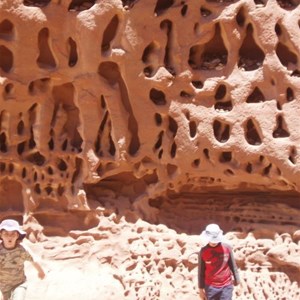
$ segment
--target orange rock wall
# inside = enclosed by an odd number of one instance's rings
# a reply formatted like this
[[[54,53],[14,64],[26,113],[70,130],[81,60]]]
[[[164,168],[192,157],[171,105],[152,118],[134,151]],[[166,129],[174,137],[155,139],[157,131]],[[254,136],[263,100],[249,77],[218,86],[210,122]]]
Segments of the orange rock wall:
[[[118,0],[1,0],[0,8],[0,219],[9,215],[25,222],[32,242],[41,241],[47,236],[69,236],[73,230],[87,231],[100,226],[101,222],[109,222],[112,231],[131,225],[141,218],[152,226],[161,223],[167,225],[171,231],[168,239],[172,241],[173,228],[179,234],[198,234],[208,222],[218,222],[227,232],[239,232],[232,240],[240,256],[239,265],[254,281],[262,265],[275,273],[289,290],[285,292],[292,298],[299,296],[299,265],[286,258],[282,258],[274,245],[282,245],[275,237],[288,234],[287,248],[300,252],[297,230],[299,226],[300,156],[300,102],[299,31],[300,7],[296,0],[242,0],[238,1]],[[267,250],[249,256],[248,250],[240,250],[241,240],[247,241],[249,232],[254,232],[254,244],[261,249],[256,239],[267,238],[276,244],[264,246]],[[181,267],[196,297],[194,278],[196,263],[185,262]],[[144,299],[148,289],[135,296],[124,272],[125,279],[121,279],[125,292],[121,294],[129,299]],[[280,299],[275,286],[262,293],[266,299]],[[139,263],[154,259],[145,241],[146,253]],[[125,266],[142,276],[151,269]],[[165,264],[163,268],[176,273],[173,260],[169,267]],[[245,281],[243,293],[245,300],[247,287],[256,284]],[[126,254],[129,262],[136,261],[136,254]],[[158,260],[164,263],[170,259],[169,254],[165,257],[158,255]],[[158,278],[172,276],[161,272],[154,272]],[[73,237],[76,249],[80,234]],[[133,227],[137,237],[143,232]],[[199,244],[192,244],[193,251],[197,251]],[[178,250],[183,244],[170,247]],[[187,290],[186,299],[193,299]],[[157,247],[169,247],[158,242]],[[125,237],[126,245],[133,243]],[[265,255],[272,248],[272,256]],[[91,240],[101,240],[92,235]],[[44,254],[50,261],[52,255]],[[286,265],[282,272],[279,265]],[[191,269],[194,275],[188,279]]]
[[[135,199],[144,194],[153,198],[167,191],[200,190],[204,187],[293,191],[299,191],[299,94],[298,45],[299,31],[297,6],[283,2],[270,1],[265,4],[248,1],[227,2],[209,1],[100,1],[96,3],[88,1],[6,1],[1,2],[0,36],[1,42],[1,175],[9,182],[4,186],[18,186],[19,199],[15,200],[15,208],[29,212],[35,211],[43,202],[60,200],[58,205],[69,209],[88,208],[79,191],[88,189],[84,185],[104,186],[119,182],[119,194],[127,193]]]

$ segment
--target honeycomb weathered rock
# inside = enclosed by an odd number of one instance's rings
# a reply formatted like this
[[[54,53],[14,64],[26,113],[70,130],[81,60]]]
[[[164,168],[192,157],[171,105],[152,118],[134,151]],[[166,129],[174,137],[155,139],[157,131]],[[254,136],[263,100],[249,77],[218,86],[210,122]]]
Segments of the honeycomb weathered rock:
[[[195,263],[179,256],[183,244],[190,243],[191,254],[199,249],[196,238],[174,245],[165,245],[158,233],[148,236],[135,228],[138,218],[153,224],[167,224],[166,239],[171,244],[183,233],[198,234],[207,222],[218,222],[227,232],[235,232],[233,242],[243,274],[243,299],[290,299],[299,297],[299,264],[293,262],[299,250],[299,241],[291,236],[299,229],[300,187],[300,103],[299,30],[300,8],[296,0],[201,0],[197,1],[167,0],[1,0],[0,8],[0,218],[11,216],[23,220],[27,227],[31,241],[44,241],[46,253],[49,241],[57,236],[71,236],[73,231],[80,230],[69,246],[73,249],[61,258],[72,257],[72,250],[84,257],[92,254],[83,245],[95,244],[100,252],[108,246],[101,239],[124,239],[130,250],[123,252],[125,262],[118,261],[127,272],[113,276],[124,288],[123,297],[127,299],[167,299],[176,297],[190,299],[196,297]],[[276,237],[286,233],[292,238],[284,245],[291,252],[282,259],[279,254],[282,248]],[[107,226],[114,228],[109,234],[99,232],[101,222],[110,219]],[[131,227],[138,240],[132,242],[125,234]],[[154,280],[149,286],[142,285],[148,276]],[[171,289],[173,280],[180,291]],[[82,241],[87,231],[90,238]],[[51,254],[42,254],[51,260]],[[95,234],[88,233],[98,227]],[[122,229],[120,236],[114,232]]]

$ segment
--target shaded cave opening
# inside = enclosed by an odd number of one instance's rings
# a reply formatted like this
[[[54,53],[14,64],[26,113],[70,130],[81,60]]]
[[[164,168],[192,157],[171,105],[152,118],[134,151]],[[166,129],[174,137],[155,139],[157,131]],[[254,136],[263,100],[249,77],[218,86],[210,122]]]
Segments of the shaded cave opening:
[[[102,62],[99,66],[98,71],[99,77],[103,80],[113,89],[117,86],[120,96],[120,103],[128,115],[128,128],[131,135],[131,140],[128,146],[128,153],[132,156],[136,155],[140,147],[140,140],[138,132],[138,124],[134,112],[130,97],[129,96],[128,89],[122,75],[121,71],[116,63],[111,62],[107,61],[108,62]]]
[[[76,11],[80,12],[85,10],[89,10],[96,2],[95,0],[72,0],[68,8],[68,11]]]
[[[4,19],[0,24],[0,39],[3,39],[9,41],[13,39],[14,37],[14,26],[12,22],[7,19]]]
[[[156,221],[146,216],[145,220],[150,223],[163,224],[179,233],[183,233],[191,235],[196,235],[200,234],[207,224],[216,223],[226,232],[252,233],[257,238],[274,238],[275,234],[287,232],[292,233],[300,226],[299,214],[300,210],[300,193],[289,191],[224,191],[218,190],[194,192],[189,191],[177,193],[169,190],[166,195],[155,198],[150,198],[148,201],[149,206],[157,210]]]
[[[32,216],[36,219],[39,224],[43,226],[43,233],[47,236],[60,236],[65,237],[70,235],[70,231],[74,231],[78,230],[83,231],[97,226],[99,222],[95,212],[85,211],[79,211],[51,211],[50,213],[46,211],[42,211],[33,213]]]
[[[24,205],[22,191],[22,186],[17,180],[11,179],[5,176],[0,179],[0,221],[5,218],[12,218],[21,222],[25,210]],[[0,171],[2,173],[3,168],[1,168]]]
[[[197,70],[222,70],[227,65],[228,55],[228,51],[225,45],[223,40],[221,27],[219,23],[216,23],[215,28],[214,36],[207,43],[203,45],[197,44],[191,47],[190,49],[188,63],[192,69]]]
[[[11,51],[6,47],[2,45],[0,47],[0,69],[2,69],[2,71],[8,73],[12,70],[13,66],[13,63],[14,59],[12,51]]]
[[[265,58],[265,54],[257,43],[254,38],[254,29],[252,24],[248,24],[245,37],[241,47],[239,50],[239,56],[238,67],[244,70],[245,71],[252,71],[257,69],[261,67]]]
[[[215,178],[210,177],[202,178],[204,186],[200,189],[188,184],[184,185],[177,191],[169,189],[164,192],[158,193],[153,197],[143,197],[140,207],[135,205],[139,198],[147,192],[149,186],[156,186],[159,181],[158,176],[155,171],[138,178],[131,172],[125,172],[111,176],[97,183],[85,184],[84,187],[90,208],[95,209],[100,206],[106,218],[115,213],[115,219],[119,220],[123,218],[130,223],[134,223],[139,219],[154,225],[164,225],[180,234],[199,235],[208,223],[218,223],[225,232],[236,232],[242,234],[252,233],[257,238],[274,238],[276,234],[295,232],[300,226],[299,214],[300,210],[300,193],[293,190],[282,191],[273,189],[265,190],[249,188],[228,189],[207,186],[215,182]],[[168,165],[168,171],[171,176],[177,172],[177,165]],[[220,158],[227,161],[232,159],[230,153],[224,152]],[[135,168],[141,168],[140,163]]]
[[[105,55],[111,48],[111,44],[117,33],[117,32],[119,25],[119,19],[117,15],[114,15],[105,29],[103,33],[103,36],[101,45],[101,49],[102,55]]]

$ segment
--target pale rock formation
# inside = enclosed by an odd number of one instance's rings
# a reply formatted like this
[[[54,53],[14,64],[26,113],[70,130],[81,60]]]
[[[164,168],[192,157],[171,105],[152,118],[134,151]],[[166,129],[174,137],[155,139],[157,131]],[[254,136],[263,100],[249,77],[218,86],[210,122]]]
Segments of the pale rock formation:
[[[297,0],[87,0],[0,0],[0,218],[13,217],[23,222],[28,235],[25,245],[41,258],[48,275],[42,282],[28,265],[27,270],[30,281],[27,300],[114,299],[197,299],[197,253],[201,245],[198,235],[207,223],[216,222],[223,228],[236,256],[242,279],[241,287],[235,290],[235,299],[300,299],[300,236],[299,232],[300,186],[300,102],[299,31],[300,7]]]

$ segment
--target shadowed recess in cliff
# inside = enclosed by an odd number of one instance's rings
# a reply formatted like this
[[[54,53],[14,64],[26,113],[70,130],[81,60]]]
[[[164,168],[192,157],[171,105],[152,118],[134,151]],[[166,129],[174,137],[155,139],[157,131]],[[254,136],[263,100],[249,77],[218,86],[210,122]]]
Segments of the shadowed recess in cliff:
[[[37,63],[40,68],[48,69],[52,69],[56,67],[56,62],[51,49],[51,43],[49,30],[48,28],[45,28],[41,29],[38,35],[38,41],[39,55],[37,59]]]
[[[156,5],[154,11],[155,15],[158,16],[162,15],[164,13],[170,8],[171,8],[174,3],[174,0],[157,0]]]
[[[160,53],[161,49],[160,48],[160,44],[156,41],[152,41],[144,50],[142,56],[142,60],[144,64],[147,64],[143,71],[146,77],[150,77],[153,76],[156,72],[158,68],[162,63],[161,61],[160,63]]]
[[[254,232],[259,231],[262,226],[275,234],[276,230],[288,232],[292,232],[300,227],[300,222],[298,217],[300,205],[300,194],[293,192],[253,192],[249,191],[227,192],[214,191],[190,192],[188,186],[186,192],[177,193],[170,191],[164,196],[148,199],[149,206],[157,209],[156,219],[152,219],[152,215],[147,216],[147,212],[145,219],[150,222],[166,224],[169,228],[176,230],[178,233],[195,234],[199,234],[204,227],[209,223],[218,223],[226,231]]]
[[[131,103],[129,97],[126,85],[121,75],[119,68],[117,64],[112,62],[104,62],[100,64],[98,71],[99,75],[105,79],[111,86],[115,86],[117,84],[119,89],[121,102],[124,108],[128,114],[128,128],[131,134],[131,140],[128,149],[129,155],[135,155],[140,147],[140,143],[138,133],[138,124],[134,115]]]
[[[101,95],[99,110],[101,115],[100,118],[100,123],[96,139],[94,145],[95,153],[100,157],[114,156],[116,151],[116,148],[114,144],[113,140],[111,136],[112,130],[112,126],[109,111],[108,111],[105,99],[103,95]]]
[[[253,25],[249,24],[246,29],[246,34],[240,49],[239,52],[239,58],[238,67],[241,68],[246,71],[252,71],[257,69],[262,66],[265,56],[264,52],[262,50],[258,45],[255,39],[254,38],[254,34]]]
[[[289,70],[294,70],[297,65],[298,62],[297,55],[290,50],[287,46],[280,42],[279,42],[276,48],[276,53],[282,65],[286,67]]]
[[[169,153],[171,158],[175,158],[177,150],[177,145],[176,141],[175,141],[178,128],[178,124],[175,119],[170,116],[169,115],[166,119],[168,123],[168,127],[166,131],[166,133],[164,130],[160,131],[153,147],[153,152],[156,153],[158,158],[160,159],[163,157],[164,153],[167,154],[169,149]],[[170,144],[169,145],[168,149],[164,149],[164,148],[166,144]],[[162,142],[165,138],[168,142]]]
[[[282,65],[286,67],[288,71],[293,71],[297,68],[298,64],[298,58],[297,53],[298,51],[293,42],[291,38],[289,33],[283,25],[278,22],[275,26],[275,31],[278,38],[278,42],[276,46],[276,53]]]
[[[0,39],[7,40],[12,40],[14,37],[14,27],[13,23],[6,19],[0,23]]]
[[[185,117],[188,122],[189,128],[189,134],[191,139],[194,139],[196,137],[197,133],[198,122],[195,121],[197,120],[192,120],[190,114],[190,113],[191,112],[187,111],[185,112],[184,113]]]
[[[72,83],[67,83],[62,85],[54,87],[52,92],[54,101],[53,106],[53,111],[51,123],[51,127],[57,140],[56,139],[56,143],[61,144],[61,148],[64,152],[68,149],[69,143],[71,147],[70,151],[75,149],[80,152],[82,150],[81,147],[83,140],[78,130],[80,123],[79,111],[78,107],[74,104],[74,87]]]
[[[161,22],[160,27],[165,33],[167,37],[167,39],[165,49],[164,64],[166,69],[174,76],[176,75],[175,65],[173,62],[174,60],[172,55],[172,51],[174,47],[173,45],[174,41],[172,30],[172,22],[169,20],[165,20]]]
[[[105,177],[97,183],[91,184],[85,184],[84,186],[88,199],[93,201],[100,202],[104,207],[109,208],[113,208],[121,215],[126,212],[121,210],[128,209],[125,204],[118,205],[118,196],[123,196],[126,203],[125,198],[129,199],[133,201],[137,197],[143,194],[147,189],[149,185],[158,183],[158,176],[156,171],[154,171],[150,174],[146,174],[143,176],[138,178],[131,172],[122,172],[118,174]],[[100,165],[97,171],[102,177],[111,167],[111,163],[107,163],[106,165]],[[135,166],[136,169],[139,169],[141,163],[137,163]],[[111,197],[112,192],[117,197]],[[105,196],[110,195],[108,198]],[[94,205],[91,202],[90,205]]]
[[[255,87],[253,91],[248,97],[246,101],[248,103],[255,103],[264,102],[266,100],[264,95],[258,87]]]
[[[36,143],[35,139],[38,135],[37,129],[35,125],[36,125],[37,116],[38,112],[37,113],[38,108],[38,104],[36,103],[35,103],[29,108],[28,113],[28,117],[30,129],[30,137],[28,141],[28,145],[29,149],[31,149],[35,148],[37,143]]]
[[[24,206],[22,192],[22,185],[17,181],[13,179],[10,179],[3,174],[6,170],[6,167],[9,168],[9,166],[2,163],[1,162],[0,170],[0,174],[2,178],[0,182],[0,218],[2,214],[2,213],[7,215],[8,213],[13,214],[23,214],[24,212]]]
[[[44,7],[48,5],[51,1],[52,0],[24,0],[23,2],[25,6],[40,7]]]
[[[223,122],[223,121],[215,119],[213,123],[213,129],[215,138],[221,143],[225,143],[229,140],[230,136],[230,125]]]
[[[245,8],[242,6],[239,10],[235,18],[237,23],[240,27],[244,27],[245,23]]]
[[[6,100],[15,98],[15,87],[13,83],[8,83],[4,86],[3,95],[3,99]]]
[[[231,100],[226,98],[225,97],[227,93],[227,89],[225,85],[223,84],[221,84],[217,89],[215,95],[216,102],[214,106],[215,109],[217,110],[230,111],[233,109],[233,105]]]
[[[172,159],[173,158],[176,156],[177,146],[176,141],[175,143],[175,138],[177,133],[178,127],[178,125],[174,118],[173,119],[170,115],[168,118],[168,124],[169,122],[168,129],[169,131],[173,137],[172,143],[170,151],[170,155]]]
[[[28,87],[28,91],[30,95],[35,95],[39,93],[46,93],[49,89],[51,85],[51,79],[47,77],[43,78],[41,78],[33,81],[31,82],[30,83]]]
[[[287,102],[291,102],[291,101],[295,100],[294,92],[292,88],[288,87],[286,90],[286,100]]]
[[[292,147],[291,146],[289,159],[290,163],[292,163],[294,166],[297,162],[297,151],[296,147]]]
[[[57,211],[50,213],[48,211],[34,212],[32,216],[44,227],[44,234],[48,236],[68,236],[71,230],[87,230],[94,227],[98,225],[99,221],[95,213],[93,212],[81,211],[77,211],[67,211],[61,212]]]
[[[17,153],[22,156],[28,161],[37,165],[43,165],[45,158],[35,149],[38,143],[39,145],[39,140],[36,141],[36,137],[40,137],[37,131],[36,123],[38,111],[38,104],[34,103],[28,110],[24,115],[24,117],[22,113],[18,114],[20,119],[17,125],[17,132],[21,139],[17,146]]]
[[[277,4],[282,8],[288,10],[292,10],[296,8],[299,4],[299,1],[297,0],[276,0]]]
[[[97,1],[93,0],[72,0],[68,8],[69,11],[82,11],[90,9],[95,3]]]
[[[0,150],[2,153],[6,153],[8,151],[7,134],[7,130],[9,122],[9,114],[7,111],[3,110],[0,114]]]
[[[0,150],[2,153],[6,153],[8,151],[7,140],[5,132],[2,132],[0,135]]]
[[[289,130],[288,132],[287,126],[284,119],[282,115],[280,115],[277,117],[276,124],[277,122],[276,128],[273,133],[273,137],[276,138],[280,138],[289,137],[290,135]]]
[[[37,213],[45,214],[47,211],[52,210],[56,212],[58,214],[60,214],[67,211],[68,209],[68,202],[66,197],[62,196],[58,193],[58,197],[56,198],[50,198],[46,196],[40,201],[37,203],[35,208],[34,212]]]
[[[7,73],[10,72],[13,66],[13,53],[6,47],[2,45],[0,47],[0,69]]]
[[[117,32],[119,23],[119,19],[117,15],[115,15],[111,20],[104,31],[101,45],[101,49],[102,55],[108,54],[106,53],[109,52],[109,51],[111,47],[111,43],[115,37]]]
[[[69,56],[69,60],[68,64],[70,68],[71,67],[75,66],[78,60],[77,45],[75,41],[70,37],[68,40]]]
[[[250,119],[246,122],[245,123],[244,127],[245,133],[245,137],[247,141],[250,145],[260,145],[262,142],[260,135],[257,128],[258,128],[255,121],[251,119]]]
[[[133,6],[140,0],[122,0],[122,4],[125,9],[129,9],[133,8]]]
[[[82,171],[83,161],[81,158],[76,157],[75,162],[75,167],[72,178],[72,181],[71,181],[73,185],[72,187],[73,195],[75,192],[75,188],[76,182],[80,181],[80,176],[82,175]]]
[[[224,43],[220,25],[218,22],[215,26],[215,31],[214,35],[211,40],[204,45],[195,45],[190,48],[190,50],[188,62],[192,69],[213,70],[222,70],[226,66],[228,57],[228,51],[226,48]]]
[[[161,91],[154,88],[152,88],[149,93],[149,97],[155,105],[166,105],[167,103],[165,93]]]

